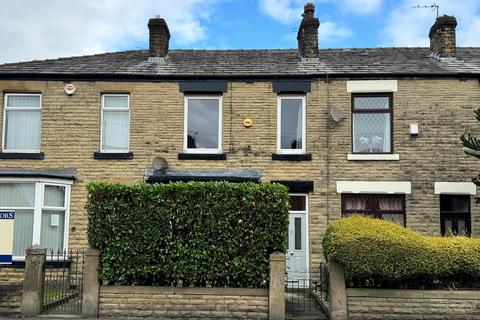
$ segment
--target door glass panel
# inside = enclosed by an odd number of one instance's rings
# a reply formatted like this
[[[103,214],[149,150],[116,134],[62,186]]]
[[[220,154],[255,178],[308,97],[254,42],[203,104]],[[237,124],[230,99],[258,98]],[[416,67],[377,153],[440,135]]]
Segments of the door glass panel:
[[[292,211],[306,211],[306,197],[304,196],[294,196],[290,195],[289,197],[290,209]]]
[[[294,220],[294,224],[295,242],[295,250],[302,250],[302,219],[298,217],[297,216]]]

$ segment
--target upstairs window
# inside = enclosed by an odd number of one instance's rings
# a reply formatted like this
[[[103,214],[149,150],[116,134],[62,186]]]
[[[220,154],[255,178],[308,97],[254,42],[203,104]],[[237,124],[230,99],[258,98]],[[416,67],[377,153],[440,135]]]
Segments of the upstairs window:
[[[470,196],[466,195],[440,195],[441,231],[442,235],[459,235],[466,236],[470,235],[471,231],[470,202]]]
[[[302,154],[306,152],[306,129],[305,96],[278,96],[278,106],[277,110],[278,118],[277,141],[277,152],[280,154]]]
[[[401,226],[405,226],[405,195],[394,195],[374,194],[370,195],[364,194],[342,194],[342,216],[348,216],[354,214],[361,214],[381,219],[400,224]]]
[[[352,153],[367,154],[392,153],[392,94],[352,94]]]
[[[104,94],[102,97],[102,116],[101,139],[101,152],[114,153],[121,153],[129,151],[130,111],[129,106],[129,95],[125,94]]]
[[[3,149],[4,152],[29,153],[40,152],[41,136],[41,94],[6,94],[5,97],[4,120]]]
[[[221,96],[190,96],[185,98],[184,140],[184,151],[187,153],[221,153],[222,111],[222,100]]]

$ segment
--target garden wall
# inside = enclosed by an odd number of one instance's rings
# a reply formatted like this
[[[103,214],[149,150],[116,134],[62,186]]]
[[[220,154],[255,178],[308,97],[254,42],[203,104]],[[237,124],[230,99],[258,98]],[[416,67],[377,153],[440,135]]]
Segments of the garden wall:
[[[22,283],[0,281],[0,316],[12,316],[20,314],[20,309],[22,298]]]
[[[440,290],[417,290],[367,289],[349,288],[347,291],[347,301],[348,319],[354,320],[357,319],[367,320],[380,319],[422,319],[426,320],[431,319],[480,319],[480,291],[474,291],[460,290],[456,291]]]
[[[269,304],[268,289],[228,288],[184,288],[140,286],[101,286],[99,300],[99,317],[153,317],[158,319],[167,318],[210,318],[233,319],[268,319]]]

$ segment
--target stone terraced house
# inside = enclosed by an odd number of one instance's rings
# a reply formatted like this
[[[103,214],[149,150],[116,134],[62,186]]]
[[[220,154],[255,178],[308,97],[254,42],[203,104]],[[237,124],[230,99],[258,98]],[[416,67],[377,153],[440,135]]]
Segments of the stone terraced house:
[[[86,183],[93,181],[131,183],[203,180],[252,181],[264,183],[278,182],[288,186],[291,194],[291,205],[288,259],[289,276],[294,278],[317,268],[323,259],[321,238],[330,222],[356,212],[396,222],[423,234],[440,235],[448,232],[480,235],[480,205],[476,203],[477,188],[470,180],[480,169],[478,160],[465,154],[459,138],[465,129],[480,134],[473,110],[480,107],[480,48],[457,48],[455,41],[456,18],[440,16],[430,29],[430,48],[384,48],[318,49],[319,20],[315,18],[313,5],[307,3],[298,34],[298,48],[285,50],[169,50],[169,32],[166,22],[157,16],[148,22],[150,34],[149,50],[139,50],[0,65],[1,116],[0,189],[0,209],[14,209],[16,213],[14,236],[14,264],[2,269],[0,282],[22,277],[24,249],[34,242],[46,247],[83,248],[87,246]]]

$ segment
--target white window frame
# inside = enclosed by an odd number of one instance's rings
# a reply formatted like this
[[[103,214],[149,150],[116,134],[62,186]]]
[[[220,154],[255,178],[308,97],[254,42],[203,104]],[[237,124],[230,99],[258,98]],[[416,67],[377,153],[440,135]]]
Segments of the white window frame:
[[[184,142],[183,145],[183,149],[184,153],[197,154],[218,154],[222,153],[222,146],[223,134],[222,136],[223,128],[222,122],[223,116],[223,95],[185,95],[184,100],[184,129],[183,138]],[[188,148],[188,103],[191,98],[196,100],[200,99],[209,100],[215,99],[218,100],[219,111],[218,114],[218,120],[219,124],[218,129],[218,148]]]
[[[20,178],[0,178],[0,183],[30,183],[35,184],[35,195],[33,213],[34,217],[33,226],[33,231],[32,244],[39,244],[41,235],[41,219],[43,210],[53,210],[64,211],[65,215],[64,224],[64,230],[63,249],[67,249],[68,247],[69,224],[70,218],[70,196],[72,181],[68,180],[40,178],[42,179]],[[65,204],[64,208],[44,206],[44,190],[46,185],[53,186],[60,186],[65,187]],[[10,207],[0,207],[0,210],[12,210],[14,211],[18,209],[33,209],[30,207],[17,207],[13,209]],[[13,256],[11,260],[18,261],[24,261],[26,256]]]
[[[101,95],[101,115],[100,138],[100,153],[128,153],[130,149],[130,124],[131,120],[130,103],[130,94],[123,94],[105,93]],[[104,124],[103,120],[104,118],[104,111],[111,112],[128,112],[128,132],[127,145],[127,149],[121,150],[116,150],[104,149],[103,146]],[[117,96],[127,97],[127,108],[105,108],[104,104],[105,98],[109,96],[114,96],[119,97]]]
[[[306,143],[307,145],[306,136],[306,95],[278,95],[277,98],[277,154],[306,154]],[[288,100],[296,100],[301,99],[302,103],[302,149],[282,149],[281,146],[281,104],[283,99]]]
[[[6,93],[4,96],[4,105],[3,120],[2,143],[2,151],[6,153],[40,153],[40,149],[6,149],[6,139],[5,141],[6,136],[7,116],[7,111],[16,111],[14,110],[23,111],[40,111],[40,134],[39,138],[40,142],[40,147],[41,145],[42,122],[41,118],[42,102],[42,94],[38,93]],[[39,107],[32,108],[10,107],[7,106],[8,96],[39,96]]]

